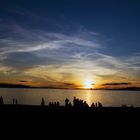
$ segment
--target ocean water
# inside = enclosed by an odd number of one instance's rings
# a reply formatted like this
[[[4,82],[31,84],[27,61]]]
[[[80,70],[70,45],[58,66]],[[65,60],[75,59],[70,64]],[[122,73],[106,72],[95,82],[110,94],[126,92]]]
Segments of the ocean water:
[[[104,105],[102,106],[117,106],[117,107],[122,105],[123,104],[127,104],[125,105],[130,106],[132,105],[136,107],[140,107],[140,91],[130,91],[112,90],[73,90],[55,89],[36,89],[18,88],[0,88],[0,96],[3,96],[4,102],[6,104],[12,104],[12,99],[14,98],[18,99],[18,103],[20,104],[33,105],[40,105],[41,103],[41,98],[44,98],[45,100],[45,104],[48,105],[50,101],[51,102],[59,101],[60,103],[60,105],[64,105],[66,97],[67,98],[71,101],[72,104],[73,98],[75,96],[80,99],[87,101],[87,102],[90,106],[92,102],[100,102]]]

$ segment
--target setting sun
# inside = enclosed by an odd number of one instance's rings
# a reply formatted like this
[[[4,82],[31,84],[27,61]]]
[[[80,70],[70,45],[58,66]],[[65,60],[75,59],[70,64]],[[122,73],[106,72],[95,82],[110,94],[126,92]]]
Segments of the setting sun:
[[[94,84],[93,80],[89,79],[86,79],[84,83],[84,88],[88,88],[87,89],[93,88],[93,84]]]

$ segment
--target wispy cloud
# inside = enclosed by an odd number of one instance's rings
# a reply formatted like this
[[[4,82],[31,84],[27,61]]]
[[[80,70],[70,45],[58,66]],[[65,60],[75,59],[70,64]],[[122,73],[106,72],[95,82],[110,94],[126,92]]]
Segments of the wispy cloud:
[[[5,33],[9,35],[4,37],[0,36],[0,47],[1,45],[0,51],[1,63],[12,67],[22,67],[20,68],[27,67],[23,64],[30,65],[30,67],[36,63],[36,65],[45,65],[49,64],[46,62],[45,64],[45,60],[50,61],[49,65],[53,61],[54,61],[58,62],[67,60],[72,57],[77,52],[81,53],[82,52],[99,49],[101,46],[96,39],[94,40],[90,40],[87,38],[87,34],[82,36],[82,37],[75,34],[73,35],[64,34],[64,33],[47,32],[39,30],[34,30],[26,29],[19,25],[14,24],[10,24],[10,26],[5,26],[7,25],[0,24],[2,26],[4,26],[5,30],[7,29],[9,30]],[[89,35],[91,34],[90,32]]]
[[[96,42],[98,40],[91,41],[93,40],[88,40],[88,38],[83,38],[79,37],[76,35],[68,35],[61,33],[47,32],[36,30],[29,30],[24,28],[19,25],[13,24],[12,24],[7,27],[8,26],[4,25],[4,28],[10,30],[5,33],[9,35],[6,37],[1,37],[0,40],[1,46],[2,46],[0,51],[4,53],[17,52],[21,52],[38,51],[44,49],[57,49],[65,47],[67,47],[67,44],[71,44],[79,46],[85,46],[87,47],[98,48],[102,46],[100,44]],[[3,27],[2,24],[1,27]]]
[[[120,83],[106,83],[101,85],[104,86],[111,86],[109,85],[114,86],[127,85],[131,85],[131,83],[127,82],[122,82]]]
[[[111,74],[112,77],[116,75],[121,79],[120,77],[128,77],[128,79],[137,79],[137,77],[140,77],[139,70],[140,72],[140,63],[139,65],[140,56],[139,54],[135,54],[131,56],[120,57],[112,56],[107,54],[102,51],[105,47],[100,40],[100,35],[93,31],[85,31],[77,34],[77,32],[70,33],[45,31],[32,29],[26,29],[26,28],[16,24],[12,24],[8,26],[6,25],[0,24],[5,30],[5,36],[0,36],[0,62],[2,66],[1,72],[7,71],[10,69],[17,71],[15,72],[22,71],[22,75],[23,74],[33,77],[40,78],[56,83],[60,83],[58,82],[65,79],[65,73],[67,72],[69,76],[69,79],[74,79],[75,75],[76,76],[82,77],[82,75],[91,75],[105,79],[109,79]],[[40,68],[41,73],[38,72]],[[52,75],[49,78],[48,75]],[[108,76],[108,78],[103,77]],[[54,79],[59,79],[58,81]],[[131,77],[129,76],[131,73]],[[68,81],[65,83],[69,83]]]

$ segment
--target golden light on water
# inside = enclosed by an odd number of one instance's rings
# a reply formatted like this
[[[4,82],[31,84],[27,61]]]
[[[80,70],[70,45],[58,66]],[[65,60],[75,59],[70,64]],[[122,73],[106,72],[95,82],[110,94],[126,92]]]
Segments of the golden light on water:
[[[89,89],[90,89],[94,87],[95,81],[94,81],[91,79],[85,79],[84,84],[84,88]]]

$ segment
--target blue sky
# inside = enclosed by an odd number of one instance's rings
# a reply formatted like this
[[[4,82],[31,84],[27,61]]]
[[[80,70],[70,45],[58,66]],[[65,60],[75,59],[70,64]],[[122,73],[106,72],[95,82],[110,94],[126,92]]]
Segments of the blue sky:
[[[1,82],[7,82],[11,80],[11,82],[26,81],[31,84],[31,83],[43,85],[48,85],[51,83],[52,86],[61,85],[65,86],[77,84],[82,85],[83,80],[90,77],[94,81],[99,84],[111,82],[129,82],[135,85],[139,85],[140,71],[140,34],[140,2],[137,0],[29,0],[31,1],[23,0],[1,0],[0,9],[0,70]]]

